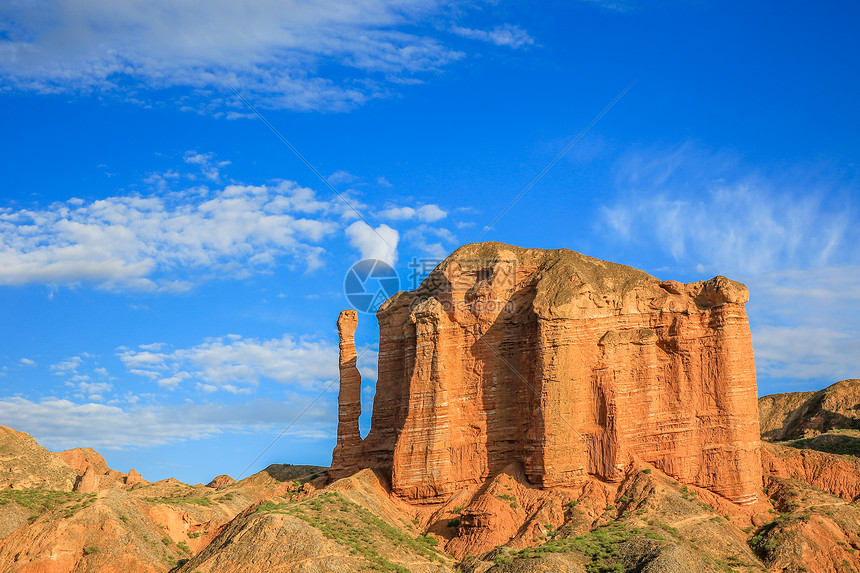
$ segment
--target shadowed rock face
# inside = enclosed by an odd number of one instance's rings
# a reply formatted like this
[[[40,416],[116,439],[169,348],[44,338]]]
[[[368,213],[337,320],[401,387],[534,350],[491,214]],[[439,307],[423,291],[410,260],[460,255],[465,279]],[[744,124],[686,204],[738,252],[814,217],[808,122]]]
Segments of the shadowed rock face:
[[[634,457],[649,462],[682,482],[705,487],[738,503],[754,503],[761,474],[755,374],[750,332],[744,308],[749,296],[745,285],[720,277],[697,283],[662,282],[642,271],[588,257],[568,250],[523,249],[494,242],[463,246],[437,267],[416,291],[395,294],[377,313],[380,329],[379,373],[370,434],[362,441],[356,427],[360,404],[360,378],[355,367],[355,314],[342,313],[338,323],[341,340],[341,382],[339,429],[332,470],[335,477],[369,467],[381,469],[390,476],[393,493],[411,500],[431,500],[486,479],[511,463],[522,463],[528,480],[543,487],[579,485],[590,476],[616,482]]]

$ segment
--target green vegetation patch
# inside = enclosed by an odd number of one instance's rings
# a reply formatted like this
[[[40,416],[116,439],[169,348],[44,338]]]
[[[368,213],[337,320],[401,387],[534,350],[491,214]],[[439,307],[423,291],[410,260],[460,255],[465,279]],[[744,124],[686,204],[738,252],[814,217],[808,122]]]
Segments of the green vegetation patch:
[[[92,504],[98,496],[94,493],[87,493],[34,489],[26,490],[8,490],[0,491],[0,506],[11,503],[15,503],[35,512],[34,517],[58,507],[64,507],[66,517],[71,517],[75,512]]]
[[[799,449],[810,449],[832,454],[845,455],[860,457],[860,437],[857,437],[856,431],[852,431],[852,435],[844,435],[844,431],[831,430],[830,432],[807,438],[797,439],[784,444]]]
[[[370,565],[371,570],[398,573],[409,573],[406,568],[393,563],[380,553],[380,541],[385,540],[398,550],[407,549],[432,561],[438,559],[439,555],[434,548],[438,541],[433,537],[422,535],[414,538],[384,521],[368,510],[355,503],[348,501],[335,491],[312,498],[296,502],[275,503],[271,502],[262,504],[257,508],[256,512],[288,514],[303,520],[319,530],[328,538],[342,545],[349,547],[352,553],[363,557]]]
[[[205,497],[193,498],[171,497],[144,497],[143,499],[148,502],[157,503],[190,504],[204,506],[211,506],[213,502],[211,498]]]
[[[570,538],[553,539],[542,545],[531,547],[515,552],[504,552],[493,558],[496,564],[510,563],[514,559],[527,559],[539,557],[541,554],[577,551],[582,553],[591,558],[591,562],[586,565],[587,573],[623,573],[624,567],[619,561],[621,556],[618,548],[620,544],[630,540],[639,535],[643,535],[643,531],[639,528],[629,528],[623,523],[617,522],[609,526],[598,528],[584,535]],[[648,536],[653,539],[656,537]]]
[[[762,558],[767,558],[780,546],[788,541],[788,534],[781,529],[776,529],[779,525],[797,521],[809,522],[811,515],[810,511],[805,513],[794,515],[784,515],[779,517],[773,521],[760,527],[748,541],[748,545],[752,548],[754,552]]]

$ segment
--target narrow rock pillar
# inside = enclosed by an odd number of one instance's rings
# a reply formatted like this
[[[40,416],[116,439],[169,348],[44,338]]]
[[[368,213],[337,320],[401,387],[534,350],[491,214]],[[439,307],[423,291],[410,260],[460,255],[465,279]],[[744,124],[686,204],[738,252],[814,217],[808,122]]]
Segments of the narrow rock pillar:
[[[361,439],[359,428],[359,417],[361,413],[361,377],[356,363],[357,359],[354,336],[357,325],[357,314],[355,310],[349,309],[341,312],[337,321],[339,340],[339,361],[340,383],[338,399],[338,419],[337,442],[333,455],[330,477],[334,479],[348,476],[360,469]]]

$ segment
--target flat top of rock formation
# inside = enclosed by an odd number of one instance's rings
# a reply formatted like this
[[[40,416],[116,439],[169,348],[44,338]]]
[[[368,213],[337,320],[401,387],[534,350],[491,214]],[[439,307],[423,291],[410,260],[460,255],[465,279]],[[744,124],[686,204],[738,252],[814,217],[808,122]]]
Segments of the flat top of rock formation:
[[[540,268],[542,280],[550,282],[561,281],[568,284],[572,276],[578,277],[581,282],[608,290],[612,290],[639,283],[659,283],[658,279],[647,273],[632,267],[591,257],[566,248],[552,249],[526,248],[497,242],[484,242],[464,245],[456,250],[439,265],[439,269],[443,270],[458,260],[469,259],[485,261],[503,261],[516,260],[518,264],[526,268]]]
[[[662,281],[643,271],[632,267],[595,258],[565,248],[555,249],[524,248],[497,242],[485,242],[464,245],[456,250],[435,268],[415,291],[398,293],[380,307],[382,313],[415,296],[438,295],[447,291],[477,288],[484,284],[497,291],[527,289],[534,293],[533,307],[539,315],[547,317],[565,316],[571,318],[601,315],[618,311],[635,312],[644,310],[652,300],[658,308],[669,297],[676,296],[675,309],[679,304],[688,306],[690,310],[713,307],[725,303],[746,303],[750,297],[747,288],[741,283],[719,276],[709,280],[685,284],[675,281]]]

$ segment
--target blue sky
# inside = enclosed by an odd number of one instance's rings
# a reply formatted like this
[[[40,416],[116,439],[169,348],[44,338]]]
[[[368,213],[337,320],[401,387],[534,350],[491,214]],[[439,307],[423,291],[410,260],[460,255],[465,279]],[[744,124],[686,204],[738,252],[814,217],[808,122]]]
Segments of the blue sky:
[[[635,85],[536,185],[483,235],[483,239],[544,248],[564,247],[643,269],[663,279],[694,281],[722,274],[747,283],[760,393],[814,389],[860,374],[860,299],[858,47],[856,3],[628,2],[437,2],[422,0],[286,2],[13,0],[0,6],[0,185],[0,285],[2,312],[0,363],[0,423],[31,433],[49,449],[95,446],[116,469],[138,468],[148,480],[174,476],[193,483],[285,462],[329,464],[336,421],[336,315],[349,305],[342,288],[349,266],[370,255],[394,261],[404,288],[411,288],[410,262],[433,260],[474,239],[625,86]],[[375,319],[361,314],[358,338],[368,408],[375,375]],[[299,160],[227,86],[234,86],[329,182],[336,194]],[[281,439],[263,451],[291,423]]]

